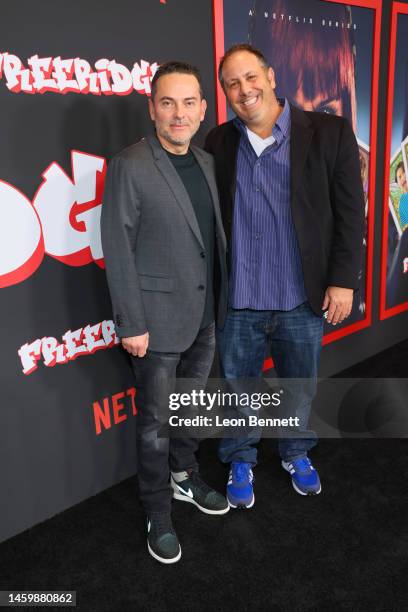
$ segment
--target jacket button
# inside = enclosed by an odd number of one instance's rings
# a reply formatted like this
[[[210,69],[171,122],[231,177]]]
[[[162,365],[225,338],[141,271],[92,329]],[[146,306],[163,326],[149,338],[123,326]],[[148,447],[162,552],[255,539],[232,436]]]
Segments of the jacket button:
[[[203,250],[200,254],[201,258],[205,258],[205,253]]]
[[[199,285],[198,288],[198,290],[204,290],[205,289],[204,285]]]

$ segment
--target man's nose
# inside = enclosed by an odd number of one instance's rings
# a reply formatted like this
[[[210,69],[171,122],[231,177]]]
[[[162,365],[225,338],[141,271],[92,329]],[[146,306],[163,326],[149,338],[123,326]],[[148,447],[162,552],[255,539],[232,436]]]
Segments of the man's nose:
[[[246,81],[242,80],[240,84],[240,93],[242,97],[247,97],[250,92],[251,94],[252,88],[251,84]]]
[[[175,106],[175,110],[174,114],[175,118],[180,119],[182,119],[184,116],[184,107],[182,103],[176,103]]]

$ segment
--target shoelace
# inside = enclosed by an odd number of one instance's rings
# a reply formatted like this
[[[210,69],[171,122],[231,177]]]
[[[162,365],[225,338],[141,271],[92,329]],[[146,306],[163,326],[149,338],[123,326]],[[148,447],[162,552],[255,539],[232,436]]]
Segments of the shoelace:
[[[236,482],[242,482],[249,479],[250,471],[250,465],[246,463],[238,463],[235,468],[234,473]]]
[[[294,469],[299,471],[302,472],[307,472],[309,471],[311,467],[311,463],[308,457],[307,457],[296,460],[296,462],[292,462],[292,465]]]
[[[212,491],[211,487],[203,480],[202,479],[199,473],[200,472],[192,471],[188,471],[190,477],[194,485],[198,486],[203,493],[205,495],[210,492]]]
[[[162,512],[158,513],[152,513],[149,517],[151,524],[152,529],[156,533],[171,533],[175,535],[175,532],[172,523],[170,514],[166,512]]]

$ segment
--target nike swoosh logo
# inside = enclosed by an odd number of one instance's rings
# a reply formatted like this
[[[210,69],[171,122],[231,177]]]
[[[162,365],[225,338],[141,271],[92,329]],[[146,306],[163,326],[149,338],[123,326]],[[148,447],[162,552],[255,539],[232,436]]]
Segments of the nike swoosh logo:
[[[193,494],[190,488],[189,487],[188,491],[187,491],[180,486],[176,483],[177,486],[180,491],[184,494],[190,497],[191,498],[193,498]]]

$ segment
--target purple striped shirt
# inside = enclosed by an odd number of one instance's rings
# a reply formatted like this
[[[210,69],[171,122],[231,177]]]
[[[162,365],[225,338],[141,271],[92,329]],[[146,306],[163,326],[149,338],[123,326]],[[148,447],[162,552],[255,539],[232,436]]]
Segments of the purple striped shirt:
[[[232,253],[229,303],[235,309],[274,310],[291,310],[307,300],[304,283],[299,249],[291,212],[290,197],[290,108],[288,102],[284,99],[284,108],[271,132],[276,141],[266,148],[258,158],[249,140],[245,125],[237,117],[235,121],[241,134],[237,158],[237,175],[232,232]]]

